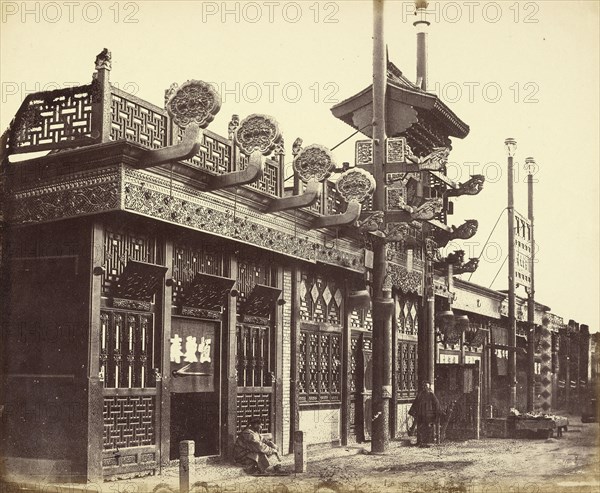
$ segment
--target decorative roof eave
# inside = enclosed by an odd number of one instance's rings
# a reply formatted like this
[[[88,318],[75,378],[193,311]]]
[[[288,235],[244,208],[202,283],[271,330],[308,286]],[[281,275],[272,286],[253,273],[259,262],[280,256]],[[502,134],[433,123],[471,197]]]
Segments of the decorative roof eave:
[[[535,301],[535,309],[541,311],[548,312],[552,309],[550,307],[543,304],[537,301]],[[515,295],[515,301],[517,305],[525,305],[528,303],[528,299],[522,297],[518,295]],[[506,300],[508,300],[508,290],[499,290],[499,292],[503,294]]]
[[[504,300],[506,297],[506,295],[500,292],[465,280],[455,277],[454,278],[454,287],[464,289],[465,291],[470,292],[477,293],[495,300],[500,301]]]
[[[129,142],[112,142],[59,153],[12,164],[9,170],[11,186],[8,196],[8,220],[12,225],[21,226],[120,211],[147,217],[229,240],[247,244],[312,263],[323,263],[362,273],[365,271],[364,252],[352,238],[339,238],[339,245],[330,249],[325,246],[326,234],[319,231],[306,231],[306,227],[314,218],[315,212],[299,211],[295,214],[287,212],[266,215],[257,206],[258,194],[252,189],[244,190],[240,187],[237,198],[229,191],[203,192],[194,181],[177,172],[184,164],[176,163],[172,178],[169,172],[161,169],[141,170],[135,169],[136,153]]]
[[[442,123],[449,136],[460,138],[465,138],[469,132],[469,126],[465,123],[435,95],[416,89],[412,89],[387,81],[387,104],[395,104],[408,105],[431,113],[431,116]],[[353,119],[354,113],[360,110],[366,111],[367,107],[372,106],[372,85],[332,107],[331,110],[334,116],[356,129],[359,130]],[[370,137],[370,127],[360,130],[365,136]]]

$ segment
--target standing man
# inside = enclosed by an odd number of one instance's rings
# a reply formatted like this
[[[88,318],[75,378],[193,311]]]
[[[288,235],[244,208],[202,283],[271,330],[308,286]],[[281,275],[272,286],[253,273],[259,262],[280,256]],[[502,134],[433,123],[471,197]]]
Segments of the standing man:
[[[414,428],[415,423],[417,427],[417,445],[423,447],[429,447],[434,440],[434,432],[436,423],[438,423],[440,416],[440,406],[439,401],[435,395],[430,382],[425,382],[423,386],[423,390],[419,392],[408,413],[415,419],[411,432]]]
[[[273,466],[273,471],[279,473],[281,468],[280,459],[277,446],[270,440],[264,438],[260,435],[261,429],[261,419],[258,417],[254,417],[249,420],[247,427],[240,434],[235,442],[234,457],[235,461],[241,464],[249,467],[245,472],[252,473],[258,473],[262,474],[266,473],[269,466]]]

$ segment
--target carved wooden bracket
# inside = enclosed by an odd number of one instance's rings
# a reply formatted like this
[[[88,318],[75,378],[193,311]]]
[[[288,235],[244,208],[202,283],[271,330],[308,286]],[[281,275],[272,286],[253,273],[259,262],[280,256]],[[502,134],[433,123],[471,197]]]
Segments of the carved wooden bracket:
[[[185,307],[202,308],[207,310],[218,311],[220,312],[225,302],[226,298],[234,284],[235,280],[229,278],[199,273],[197,273],[189,287],[184,287],[184,299],[183,303]]]
[[[301,148],[302,139],[295,139],[293,150],[294,157],[293,166],[296,176],[306,184],[306,189],[302,194],[295,196],[276,199],[269,206],[267,212],[273,212],[310,206],[316,202],[319,196],[319,183],[324,183],[335,169],[335,163],[329,149],[318,144],[314,144]]]
[[[262,153],[257,150],[250,153],[248,164],[246,168],[242,170],[211,177],[208,181],[208,190],[213,190],[230,187],[239,186],[255,182],[261,178],[263,171],[263,160]]]
[[[362,207],[358,201],[353,200],[348,203],[347,211],[342,214],[317,217],[310,226],[311,229],[335,227],[346,226],[354,223],[358,218],[359,220]]]
[[[271,203],[266,212],[269,213],[311,206],[318,200],[321,183],[315,180],[310,180],[307,184],[305,191],[299,195],[274,199]]]
[[[112,303],[115,307],[145,310],[149,310],[153,295],[158,291],[167,269],[167,267],[149,263],[129,260],[118,280],[114,290]]]
[[[147,168],[170,162],[187,159],[195,155],[198,151],[200,147],[200,141],[202,134],[200,127],[196,124],[191,124],[186,127],[182,141],[177,144],[163,148],[148,150],[139,158],[139,162],[136,168]]]
[[[483,187],[486,178],[482,175],[472,175],[471,178],[467,182],[458,184],[457,188],[447,190],[446,195],[448,197],[456,197],[464,195],[475,195],[479,194]]]
[[[245,118],[238,126],[232,125],[233,141],[239,150],[250,157],[246,169],[211,177],[208,182],[208,189],[212,190],[243,185],[255,182],[261,178],[263,170],[263,156],[269,155],[281,141],[281,135],[277,121],[268,115],[252,114]]]
[[[247,299],[240,308],[240,312],[245,322],[264,324],[268,323],[275,302],[281,293],[282,289],[257,284],[249,295]]]
[[[310,229],[330,227],[337,227],[352,224],[360,218],[362,208],[361,203],[371,196],[375,188],[375,181],[371,173],[359,168],[355,168],[346,171],[342,174],[336,183],[336,188],[340,195],[348,204],[346,212],[339,215],[322,216],[314,220]]]

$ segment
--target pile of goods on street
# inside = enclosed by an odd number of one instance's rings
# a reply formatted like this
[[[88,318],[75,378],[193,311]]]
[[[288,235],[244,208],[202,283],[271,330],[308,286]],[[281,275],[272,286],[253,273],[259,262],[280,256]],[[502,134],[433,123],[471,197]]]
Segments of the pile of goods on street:
[[[552,436],[555,430],[558,437],[562,436],[562,431],[567,431],[568,423],[568,418],[556,415],[537,412],[528,412],[522,415],[517,409],[511,408],[509,414],[509,418],[513,423],[515,432],[526,430],[532,432],[541,433],[548,437]]]

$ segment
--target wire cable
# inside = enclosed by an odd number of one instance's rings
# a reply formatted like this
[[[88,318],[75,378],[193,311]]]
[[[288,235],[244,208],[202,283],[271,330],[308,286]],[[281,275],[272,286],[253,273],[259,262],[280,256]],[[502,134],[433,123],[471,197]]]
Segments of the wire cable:
[[[504,212],[508,209],[508,207],[504,207],[500,213],[497,220],[492,229],[482,248],[480,255],[477,258],[478,262],[480,260],[487,245]],[[468,281],[470,281],[472,276],[474,272],[471,272]]]
[[[504,260],[496,274],[493,279],[489,286],[490,290],[492,286],[501,270],[505,264],[508,258],[508,255],[507,255]]]

